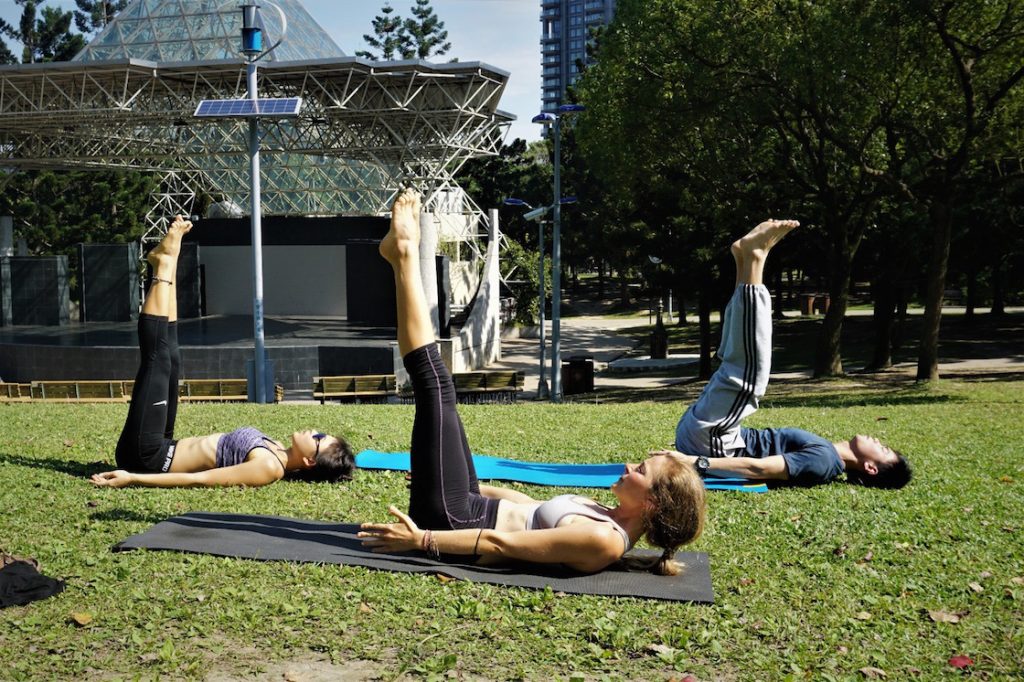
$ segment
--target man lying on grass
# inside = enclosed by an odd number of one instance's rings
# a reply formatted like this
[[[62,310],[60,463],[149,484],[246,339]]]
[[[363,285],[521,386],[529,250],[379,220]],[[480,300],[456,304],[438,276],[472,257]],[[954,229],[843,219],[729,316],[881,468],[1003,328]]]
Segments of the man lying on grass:
[[[911,468],[903,456],[871,436],[857,435],[848,441],[831,442],[819,436],[797,428],[752,429],[741,426],[741,421],[755,411],[770,379],[772,316],[770,293],[763,284],[763,273],[766,257],[773,246],[800,223],[790,220],[769,220],[759,225],[730,247],[736,263],[737,286],[725,312],[718,355],[722,362],[695,403],[689,407],[677,426],[674,451],[655,451],[659,454],[676,454],[693,463],[701,475],[784,481],[800,485],[827,483],[845,472],[849,481],[872,487],[897,489],[906,485],[911,477]]]

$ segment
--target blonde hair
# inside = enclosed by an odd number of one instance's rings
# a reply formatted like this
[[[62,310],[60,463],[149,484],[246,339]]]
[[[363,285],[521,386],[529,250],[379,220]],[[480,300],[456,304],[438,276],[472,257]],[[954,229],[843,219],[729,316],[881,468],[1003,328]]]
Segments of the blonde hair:
[[[684,566],[674,560],[674,556],[679,547],[695,540],[702,534],[706,512],[705,487],[694,466],[676,458],[668,458],[659,478],[654,480],[648,493],[649,503],[643,519],[646,539],[651,544],[664,550],[661,556],[648,560],[630,560],[629,564],[649,570],[658,575],[678,575]]]

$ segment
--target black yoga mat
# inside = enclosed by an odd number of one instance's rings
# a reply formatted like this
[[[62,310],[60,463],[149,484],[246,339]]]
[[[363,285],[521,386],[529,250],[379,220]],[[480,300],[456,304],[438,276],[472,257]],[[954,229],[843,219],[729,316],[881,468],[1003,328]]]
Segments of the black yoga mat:
[[[357,537],[358,525],[296,519],[286,517],[203,512],[190,512],[161,522],[144,532],[115,545],[114,551],[137,549],[170,550],[258,560],[307,562],[352,565],[397,572],[438,574],[475,582],[540,589],[550,586],[555,592],[632,597],[703,603],[713,603],[713,594],[707,554],[684,552],[676,556],[686,567],[680,576],[657,576],[648,572],[609,569],[593,575],[577,574],[560,567],[518,563],[513,566],[480,566],[435,561],[418,552],[398,554],[374,554],[365,549]],[[643,550],[633,550],[640,554],[654,554]]]

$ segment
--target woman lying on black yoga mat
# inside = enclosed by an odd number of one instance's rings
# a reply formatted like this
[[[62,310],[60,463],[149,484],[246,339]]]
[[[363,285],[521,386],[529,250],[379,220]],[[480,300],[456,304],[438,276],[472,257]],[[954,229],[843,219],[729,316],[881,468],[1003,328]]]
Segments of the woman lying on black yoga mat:
[[[451,376],[440,358],[423,290],[419,262],[419,195],[406,189],[393,205],[391,228],[379,249],[394,269],[397,296],[398,344],[413,385],[416,408],[412,433],[409,515],[392,506],[389,510],[399,523],[365,523],[360,534],[365,545],[380,553],[421,549],[436,556],[477,558],[486,563],[509,560],[564,564],[581,571],[596,572],[618,561],[642,536],[665,551],[651,568],[664,575],[679,572],[672,558],[678,547],[700,536],[705,513],[704,487],[693,466],[674,456],[652,456],[639,465],[627,465],[621,478],[612,487],[619,506],[610,508],[582,496],[564,495],[541,503],[520,492],[478,484],[462,424],[456,412],[456,398]]]
[[[146,256],[153,268],[153,275],[138,324],[141,363],[134,385],[128,416],[116,449],[117,470],[93,475],[92,482],[98,486],[121,487],[132,485],[164,487],[224,486],[237,485],[260,486],[272,483],[288,475],[307,480],[332,481],[351,478],[354,461],[352,449],[344,439],[311,431],[293,432],[291,445],[287,447],[249,426],[232,432],[173,440],[177,408],[180,356],[177,339],[177,308],[174,283],[181,240],[193,225],[179,215],[171,225],[164,240]]]

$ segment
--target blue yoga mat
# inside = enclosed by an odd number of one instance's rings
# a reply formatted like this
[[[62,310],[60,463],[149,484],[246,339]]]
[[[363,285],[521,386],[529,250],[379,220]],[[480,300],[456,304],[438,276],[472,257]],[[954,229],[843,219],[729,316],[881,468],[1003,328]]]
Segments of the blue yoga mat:
[[[546,486],[608,488],[623,474],[623,464],[580,464],[528,462],[475,454],[473,459],[478,479],[512,481]],[[400,471],[410,471],[410,456],[408,452],[398,453],[389,453],[370,450],[364,450],[356,455],[356,464],[359,468]],[[709,478],[704,481],[707,490],[727,490],[756,493],[768,492],[767,484],[736,478]]]

